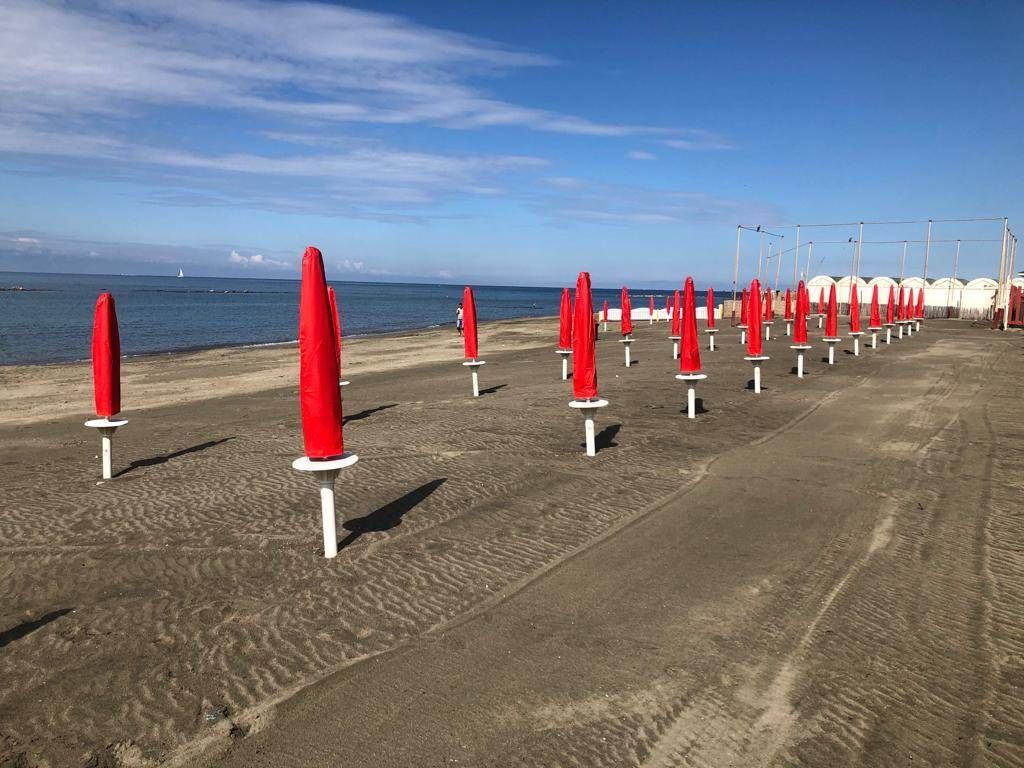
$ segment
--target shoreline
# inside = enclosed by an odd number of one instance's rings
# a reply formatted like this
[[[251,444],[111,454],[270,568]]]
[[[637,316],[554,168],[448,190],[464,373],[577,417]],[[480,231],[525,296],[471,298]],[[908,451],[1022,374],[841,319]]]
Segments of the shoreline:
[[[121,361],[187,355],[197,353],[230,350],[253,349],[294,345],[298,343],[297,338],[288,340],[207,345],[197,345],[175,348],[121,354]],[[451,323],[363,332],[343,335],[343,344],[360,339],[407,335],[412,336],[425,332],[438,331],[450,326],[453,332],[455,328],[453,320]],[[5,369],[19,367],[27,368],[87,364],[92,361],[88,356],[71,360],[36,361],[32,362],[0,362],[0,374]],[[521,316],[481,321],[481,327],[486,324],[527,322],[535,320],[542,321],[558,317],[554,315],[525,315]]]
[[[142,354],[122,357],[122,413],[129,418],[131,413],[176,404],[187,404],[235,394],[254,393],[297,384],[298,370],[297,341],[239,346],[217,346],[200,350]],[[0,366],[0,383],[11,406],[0,412],[0,425],[51,421],[73,415],[88,418],[92,411],[92,378],[90,361],[45,363]],[[393,371],[420,364],[462,361],[462,341],[453,326],[348,336],[343,347],[343,369],[347,378],[388,370]],[[557,317],[492,320],[480,325],[479,335],[481,347],[485,351],[542,346],[557,337]]]

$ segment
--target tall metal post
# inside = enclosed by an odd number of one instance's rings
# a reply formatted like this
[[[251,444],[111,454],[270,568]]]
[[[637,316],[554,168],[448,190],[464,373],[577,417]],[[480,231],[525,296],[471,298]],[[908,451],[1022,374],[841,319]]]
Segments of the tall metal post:
[[[736,245],[734,265],[734,274],[732,284],[732,298],[733,306],[735,306],[739,268],[741,232],[741,226],[737,225],[736,241]],[[734,308],[733,313],[736,312]]]
[[[864,223],[864,221],[859,222],[858,239],[856,251],[856,255],[854,277],[855,278],[859,277],[862,250]]]
[[[1008,218],[1004,217],[1003,222],[1003,232],[998,274],[996,299],[993,308],[994,313],[998,312],[1003,298],[1003,287],[1007,263],[1007,254],[1009,237]]]
[[[947,318],[950,314],[951,304],[951,297],[952,291],[957,279],[958,265],[959,257],[960,253],[961,241],[957,238],[953,264],[952,273],[952,277],[947,294]]]
[[[784,250],[784,236],[780,236],[780,243],[777,256],[777,266],[774,284],[774,292],[778,292],[778,288],[781,268],[782,257]]]
[[[797,244],[793,248],[793,288],[797,288],[797,276],[799,271],[800,261],[800,224],[797,224]]]
[[[1009,297],[1010,289],[1014,275],[1016,254],[1018,239],[1011,234],[1012,242],[1009,251],[1009,265],[1006,282],[1007,286],[1006,299],[1005,303],[1007,308],[1003,316],[1003,330],[1006,330],[1008,326],[1009,304]]]
[[[758,264],[756,277],[759,281],[761,280],[764,255],[764,234],[762,231],[760,234],[759,245]]]
[[[906,259],[907,247],[907,241],[905,240],[902,245],[902,249],[899,266],[899,282],[903,282]]]
[[[806,261],[805,276],[804,274],[805,284],[809,279],[809,270],[810,268],[813,250],[813,241],[808,242],[808,252]]]

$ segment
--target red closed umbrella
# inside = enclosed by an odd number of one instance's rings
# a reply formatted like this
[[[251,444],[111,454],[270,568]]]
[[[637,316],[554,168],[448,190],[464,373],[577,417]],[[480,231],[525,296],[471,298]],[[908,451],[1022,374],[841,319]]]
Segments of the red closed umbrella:
[[[759,281],[755,278],[752,282],[749,290],[747,312],[749,317],[753,320],[749,325],[747,340],[748,356],[753,357],[759,357],[763,355],[762,334],[762,325],[758,320],[761,315],[761,294]]]
[[[680,374],[692,374],[700,372],[701,364],[697,332],[695,291],[692,277],[687,277],[684,286],[683,310],[682,347],[680,358]]]
[[[633,326],[631,316],[631,303],[627,287],[621,288],[621,316],[620,320],[621,330],[621,335],[628,336],[632,334]]]
[[[299,390],[302,424],[306,457],[313,459],[327,459],[339,457],[344,453],[342,430],[342,406],[340,398],[338,360],[336,338],[321,252],[313,247],[308,247],[303,257],[299,315],[299,343],[300,363]]]
[[[792,308],[792,294],[790,289],[787,289],[785,295],[784,320],[788,321],[792,321],[793,317]]]
[[[596,368],[596,331],[593,319],[593,307],[589,272],[580,272],[577,280],[573,318],[573,393],[576,400],[587,400],[596,399],[598,395]]]
[[[667,318],[671,316],[671,297],[668,295],[666,295],[665,312]]]
[[[895,323],[895,299],[894,286],[890,283],[886,313],[886,324],[891,325]]]
[[[330,304],[333,328],[335,333],[337,362],[340,378],[342,370],[342,338],[340,318],[335,290],[332,286],[328,286],[327,290]]]
[[[818,309],[817,314],[822,315],[825,313],[825,300],[824,287],[822,286],[820,290],[817,309]]]
[[[104,292],[99,295],[95,307],[92,340],[92,356],[94,387],[94,399],[96,415],[108,419],[120,412],[120,347],[118,323],[114,298],[109,292]]]
[[[465,286],[464,290],[463,305],[464,327],[464,354],[467,359],[474,360],[478,359],[478,338],[477,317],[473,289],[469,286]]]
[[[806,324],[809,302],[806,298],[806,288],[801,280],[797,289],[796,315],[793,333],[794,343],[797,345],[806,345],[807,341],[807,329]]]
[[[834,282],[830,287],[825,326],[825,336],[828,338],[836,338],[838,333],[838,310],[836,298],[836,288]]]
[[[559,331],[559,340],[558,345],[559,349],[566,350],[571,349],[572,343],[572,303],[569,288],[563,288],[561,299],[559,319],[560,320]]]
[[[924,287],[922,287],[918,293],[916,308],[916,316],[919,320],[924,318],[925,304],[925,298]]]
[[[608,320],[608,301],[604,300],[603,304],[602,313],[602,322],[607,324]]]
[[[676,290],[674,296],[671,331],[671,336],[676,337],[681,336],[681,302],[680,291]]]
[[[714,293],[712,288],[709,288],[707,292],[707,328],[715,328],[715,312]]]
[[[851,284],[849,325],[851,333],[858,333],[861,331],[860,320],[860,307],[856,282]]]
[[[649,296],[649,318],[653,320],[655,311],[655,305],[653,295]]]
[[[769,322],[773,321],[773,293],[771,289],[767,289],[765,292],[765,297],[764,320]]]
[[[897,321],[902,321],[906,319],[906,304],[905,300],[904,287],[901,285],[898,292],[897,309]]]
[[[881,323],[879,305],[878,286],[876,283],[873,287],[870,309],[869,324],[869,328],[881,328]]]
[[[748,289],[743,289],[741,297],[740,325],[747,325],[748,311],[749,307],[748,294]]]

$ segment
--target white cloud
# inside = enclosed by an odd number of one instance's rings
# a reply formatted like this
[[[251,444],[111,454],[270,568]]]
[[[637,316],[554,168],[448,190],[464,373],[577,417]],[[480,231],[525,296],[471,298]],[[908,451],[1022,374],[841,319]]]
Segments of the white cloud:
[[[537,213],[559,223],[571,221],[612,225],[647,224],[677,224],[687,222],[729,222],[752,220],[775,220],[778,213],[771,206],[696,192],[658,189],[634,185],[616,184],[576,178],[560,178],[552,191],[536,200],[533,206]]]
[[[656,159],[656,155],[645,151],[634,150],[627,153],[627,158],[639,161],[652,161]]]
[[[400,123],[426,122],[458,128],[509,126],[580,135],[615,136],[643,133],[675,134],[667,128],[601,123],[495,99],[471,82],[513,68],[554,65],[547,56],[511,50],[483,39],[422,26],[397,16],[314,2],[266,2],[262,0],[207,0],[203,2],[172,2],[168,0],[104,0],[76,7],[36,0],[6,0],[5,23],[0,29],[0,100],[39,115],[120,115],[141,105],[178,105],[237,110],[278,116],[341,122]]]
[[[250,266],[267,267],[277,269],[287,269],[292,267],[292,264],[286,261],[267,258],[263,255],[258,253],[248,256],[242,255],[238,251],[233,249],[230,253],[228,259],[230,263],[246,267]]]
[[[680,129],[675,136],[664,140],[663,144],[674,149],[687,150],[723,150],[734,149],[735,145],[728,139],[722,135],[707,131],[696,129]]]

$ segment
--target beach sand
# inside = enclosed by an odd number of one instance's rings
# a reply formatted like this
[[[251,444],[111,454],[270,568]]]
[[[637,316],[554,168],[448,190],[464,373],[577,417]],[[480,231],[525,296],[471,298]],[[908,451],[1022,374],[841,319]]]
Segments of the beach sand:
[[[954,322],[929,321],[922,334],[826,369],[818,332],[803,382],[790,373],[796,359],[784,337],[767,342],[762,395],[745,389],[751,370],[734,330],[722,329],[715,354],[704,353],[703,413],[689,422],[665,324],[637,324],[633,367],[627,370],[614,332],[599,341],[599,386],[611,405],[598,414],[598,456],[583,456],[583,428],[554,351],[555,321],[508,321],[482,327],[481,398],[473,399],[459,341],[450,329],[356,340],[346,346],[346,447],[361,457],[337,482],[341,553],[324,560],[315,481],[289,467],[301,453],[294,345],[125,360],[123,414],[131,420],[114,438],[114,480],[99,484],[98,438],[80,425],[91,413],[88,365],[0,368],[0,498],[0,766],[431,766],[1024,765],[1024,535],[1019,510],[1024,443],[1020,338]]]

